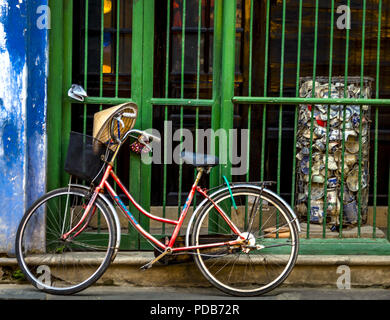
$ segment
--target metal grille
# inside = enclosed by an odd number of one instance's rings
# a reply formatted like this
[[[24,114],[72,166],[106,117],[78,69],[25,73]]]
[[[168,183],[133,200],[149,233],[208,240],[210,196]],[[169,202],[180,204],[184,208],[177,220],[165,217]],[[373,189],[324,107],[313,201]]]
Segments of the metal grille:
[[[347,1],[346,6],[351,9],[351,29],[339,29],[337,7],[345,4],[340,1],[266,0],[238,0],[234,1],[208,0],[124,1],[80,0],[80,11],[74,10],[75,3],[66,0],[64,15],[64,36],[66,45],[64,49],[64,87],[70,86],[72,78],[85,86],[90,96],[83,105],[76,104],[72,106],[73,119],[66,110],[63,118],[64,137],[74,122],[75,115],[82,119],[83,131],[88,134],[90,117],[94,110],[105,106],[130,101],[136,102],[141,110],[137,126],[144,129],[158,126],[158,122],[169,119],[174,112],[178,128],[185,128],[188,124],[194,128],[201,126],[200,114],[209,119],[204,123],[214,129],[245,129],[249,131],[246,154],[249,170],[243,175],[231,177],[232,163],[213,169],[208,185],[215,186],[222,182],[222,174],[235,181],[264,180],[276,180],[276,191],[294,206],[296,202],[296,148],[300,105],[367,105],[371,107],[370,200],[370,232],[359,223],[352,240],[342,227],[334,234],[324,222],[319,233],[314,234],[313,226],[308,221],[304,237],[313,241],[304,242],[302,252],[339,253],[367,252],[367,246],[375,245],[373,252],[387,252],[387,242],[390,238],[389,201],[390,184],[388,154],[388,135],[385,127],[389,120],[387,108],[390,104],[389,82],[385,79],[387,60],[387,22],[385,18],[390,6],[381,0]],[[314,86],[316,77],[328,77],[330,86],[332,77],[341,76],[347,84],[350,77],[360,77],[361,87],[366,76],[374,78],[373,99],[299,97],[300,78],[310,76]],[[151,168],[131,158],[129,172],[129,187],[143,206],[149,209],[151,202]],[[159,177],[163,189],[160,204],[164,216],[169,196],[168,166],[164,164]],[[182,166],[177,166],[177,207],[180,211],[183,193],[186,188]],[[80,42],[83,54],[75,56],[76,38]],[[79,12],[79,25],[72,29],[71,22],[77,19],[73,12]],[[65,101],[62,109],[67,110],[71,102]],[[314,118],[312,113],[310,130],[312,136]],[[90,12],[93,7],[100,8],[95,15]],[[225,153],[232,154],[232,148],[228,145]],[[317,247],[316,237],[324,241]],[[94,64],[90,60],[97,56],[99,61]],[[99,47],[93,47],[93,36]],[[104,43],[110,39],[110,50]],[[148,224],[141,219],[141,223],[148,229]],[[131,44],[126,42],[125,37],[131,38]],[[223,146],[216,145],[216,152]],[[342,159],[346,153],[343,147]]]

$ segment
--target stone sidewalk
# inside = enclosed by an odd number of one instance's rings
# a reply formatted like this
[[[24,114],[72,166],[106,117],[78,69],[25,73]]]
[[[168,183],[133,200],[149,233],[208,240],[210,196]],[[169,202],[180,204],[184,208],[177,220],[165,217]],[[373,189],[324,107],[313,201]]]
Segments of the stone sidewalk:
[[[390,256],[336,256],[300,255],[293,270],[284,283],[293,286],[311,286],[309,287],[335,286],[340,277],[344,275],[349,276],[344,272],[349,272],[351,285],[358,287],[375,287],[390,288]],[[125,253],[120,253],[101,279],[99,283],[110,283],[117,284],[126,283],[141,286],[162,286],[189,287],[210,286],[194,263],[188,263],[164,266],[157,263],[150,269],[146,271],[140,271],[138,268],[153,259],[153,253],[149,252],[127,252]]]
[[[0,284],[0,300],[157,300],[180,300],[207,301],[221,300],[232,301],[267,300],[390,300],[390,289],[376,288],[362,288],[340,289],[328,287],[314,287],[316,288],[282,286],[264,295],[251,298],[244,298],[228,296],[214,288],[189,288],[157,287],[151,286],[145,287],[141,287],[129,285],[115,286],[104,286],[94,285],[74,295],[68,296],[59,296],[47,294],[36,289],[31,285],[27,284],[20,285],[14,284]]]
[[[336,256],[300,255],[292,272],[285,282],[289,286],[312,287],[322,287],[327,286],[336,287],[338,282],[347,280],[351,287],[376,287],[385,289],[390,288],[390,256]],[[188,263],[165,266],[157,263],[150,269],[142,272],[140,267],[153,259],[153,252],[120,252],[98,283],[106,285],[124,285],[170,287],[206,287],[210,286],[194,263]],[[3,258],[0,261],[0,283],[17,283],[18,267],[15,258]]]

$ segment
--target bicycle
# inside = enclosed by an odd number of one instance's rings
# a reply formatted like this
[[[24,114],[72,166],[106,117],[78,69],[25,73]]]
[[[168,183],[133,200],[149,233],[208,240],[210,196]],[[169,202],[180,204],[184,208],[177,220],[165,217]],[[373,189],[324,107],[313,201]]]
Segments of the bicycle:
[[[120,148],[129,136],[136,138],[136,149],[150,148],[151,144],[159,142],[159,138],[141,130],[133,129],[138,107],[134,104],[124,104],[105,110],[106,118],[102,125],[94,127],[94,138],[71,132],[67,160],[68,172],[87,180],[93,178],[90,187],[68,183],[67,187],[50,191],[35,202],[26,212],[19,225],[15,244],[18,263],[26,277],[37,289],[53,294],[74,294],[95,283],[103,274],[115,258],[119,249],[121,231],[115,203],[133,226],[155,249],[155,258],[140,269],[147,270],[155,263],[179,254],[185,254],[192,257],[200,271],[211,284],[225,293],[238,296],[253,296],[263,294],[282,284],[294,267],[298,255],[300,226],[296,216],[288,204],[276,194],[267,188],[269,182],[247,183],[226,183],[215,189],[203,189],[198,184],[203,174],[207,173],[220,162],[217,157],[186,152],[181,155],[184,163],[194,166],[198,172],[178,220],[152,215],[138,204],[114,172],[114,161]],[[166,241],[157,239],[141,226],[108,181],[110,176],[136,209],[150,219],[174,226],[173,233]],[[175,245],[196,191],[204,198],[193,212],[186,229],[184,246]]]

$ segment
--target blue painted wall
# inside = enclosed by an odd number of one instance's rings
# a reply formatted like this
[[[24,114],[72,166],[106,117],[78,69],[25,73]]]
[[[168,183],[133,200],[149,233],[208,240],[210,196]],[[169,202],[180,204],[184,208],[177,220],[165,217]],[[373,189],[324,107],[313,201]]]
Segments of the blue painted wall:
[[[0,252],[13,253],[15,236],[19,222],[28,206],[38,197],[44,193],[46,181],[45,173],[46,157],[46,133],[45,129],[46,109],[48,61],[48,30],[38,28],[36,23],[38,16],[37,7],[48,2],[35,0],[24,1],[16,0],[0,1],[0,197],[2,205],[0,207]]]

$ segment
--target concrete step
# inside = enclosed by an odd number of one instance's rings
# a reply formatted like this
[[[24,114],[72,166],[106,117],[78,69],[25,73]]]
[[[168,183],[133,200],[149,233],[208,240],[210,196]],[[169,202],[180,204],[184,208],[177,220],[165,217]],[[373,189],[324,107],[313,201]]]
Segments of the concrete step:
[[[334,286],[345,283],[344,279],[350,282],[351,287],[390,287],[390,256],[363,256],[349,255],[338,256],[300,255],[292,272],[284,284],[294,286]],[[150,269],[144,271],[140,270],[141,266],[152,260],[154,256],[152,252],[120,252],[98,283],[109,285],[117,285],[130,284],[140,286],[198,287],[206,287],[210,285],[193,262],[173,265],[164,265],[157,263]],[[18,268],[16,259],[3,257],[0,261],[0,274],[3,282],[14,283],[21,282],[12,276]]]

